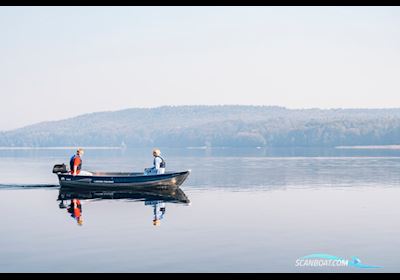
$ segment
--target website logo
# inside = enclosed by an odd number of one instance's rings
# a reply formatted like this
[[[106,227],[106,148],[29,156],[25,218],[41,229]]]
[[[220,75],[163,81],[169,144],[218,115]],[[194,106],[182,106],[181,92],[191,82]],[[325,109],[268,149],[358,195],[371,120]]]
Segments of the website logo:
[[[351,260],[331,255],[325,254],[313,254],[304,256],[296,260],[295,266],[298,267],[353,267],[365,269],[369,269],[384,268],[381,266],[363,264],[360,259],[356,257],[352,257]]]

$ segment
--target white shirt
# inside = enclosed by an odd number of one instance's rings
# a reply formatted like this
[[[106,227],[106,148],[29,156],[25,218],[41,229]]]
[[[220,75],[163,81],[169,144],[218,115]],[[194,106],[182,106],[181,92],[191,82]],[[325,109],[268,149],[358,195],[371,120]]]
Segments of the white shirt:
[[[155,166],[153,167],[157,170],[157,174],[164,174],[165,172],[165,168],[160,168],[161,162],[162,164],[162,159],[160,157],[156,157],[154,161]]]

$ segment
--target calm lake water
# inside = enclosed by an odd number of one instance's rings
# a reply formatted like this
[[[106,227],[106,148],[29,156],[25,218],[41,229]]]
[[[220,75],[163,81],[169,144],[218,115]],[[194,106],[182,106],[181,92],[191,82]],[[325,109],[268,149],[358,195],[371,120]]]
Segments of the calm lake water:
[[[0,272],[400,272],[400,150],[276,149],[186,149],[182,150],[162,149],[169,170],[182,170],[191,169],[192,173],[181,188],[182,193],[159,199],[140,195],[118,198],[109,193],[95,199],[80,199],[82,206],[82,224],[57,200],[61,191],[56,176],[51,173],[53,164],[67,162],[74,150],[39,150],[17,151],[0,150],[0,209],[2,214],[0,232]],[[152,164],[151,150],[138,149],[134,150],[86,150],[83,169],[91,171],[141,171]],[[297,267],[296,260],[304,256],[317,253],[337,256],[350,260],[355,256],[364,264],[382,267],[373,269],[353,267]],[[160,220],[159,225],[152,225],[155,214]],[[181,197],[185,197],[191,202],[181,202]],[[64,206],[68,206],[71,200],[65,200]]]

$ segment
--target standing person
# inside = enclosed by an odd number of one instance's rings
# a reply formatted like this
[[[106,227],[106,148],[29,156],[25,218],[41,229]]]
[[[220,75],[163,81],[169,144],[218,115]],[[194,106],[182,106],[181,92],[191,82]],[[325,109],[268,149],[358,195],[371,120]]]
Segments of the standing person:
[[[166,162],[165,161],[160,155],[161,155],[161,153],[159,149],[153,149],[153,154],[154,158],[153,163],[153,167],[145,169],[145,173],[146,175],[163,174],[165,173]]]
[[[74,156],[71,157],[70,162],[70,167],[71,173],[73,176],[78,175],[80,174],[82,167],[82,157],[84,153],[84,150],[81,148],[79,148]]]

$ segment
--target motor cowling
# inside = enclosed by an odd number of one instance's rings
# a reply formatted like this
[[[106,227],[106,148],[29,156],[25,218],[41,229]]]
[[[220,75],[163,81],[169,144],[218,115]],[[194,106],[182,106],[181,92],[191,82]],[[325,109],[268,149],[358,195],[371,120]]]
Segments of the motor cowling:
[[[54,165],[53,169],[53,173],[55,174],[60,173],[66,173],[68,172],[67,168],[65,164],[58,164]]]

